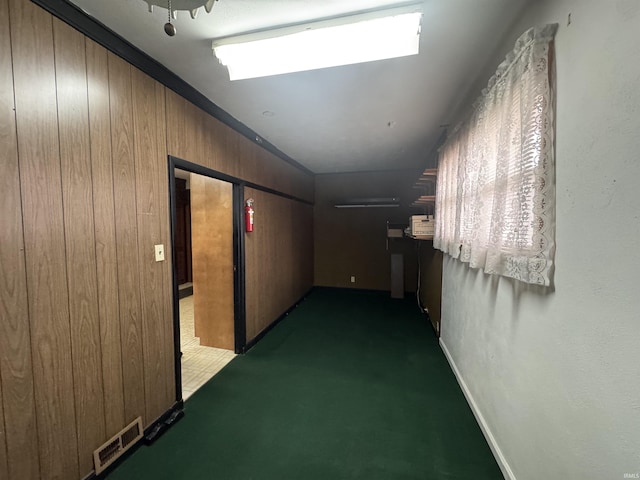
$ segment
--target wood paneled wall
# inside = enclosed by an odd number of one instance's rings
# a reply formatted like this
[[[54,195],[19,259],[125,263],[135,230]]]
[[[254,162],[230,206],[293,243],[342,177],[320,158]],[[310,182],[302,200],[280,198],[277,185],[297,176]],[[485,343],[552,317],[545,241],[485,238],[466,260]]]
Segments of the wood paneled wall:
[[[308,291],[313,284],[313,206],[254,189],[245,188],[245,199],[254,198],[254,232],[245,233],[246,285],[246,340],[250,341]]]
[[[420,213],[406,206],[416,197],[412,186],[419,173],[415,171],[397,170],[398,171],[326,174],[316,175],[316,194],[314,220],[315,285],[320,286],[381,290],[390,291],[390,253],[402,253],[404,260],[404,289],[408,292],[415,291],[417,276],[417,246],[415,241],[407,239],[386,239],[386,221],[408,225],[410,215]],[[349,198],[367,198],[372,197],[400,197],[401,208],[335,208],[334,204]],[[356,277],[356,283],[349,282],[351,275]]]
[[[10,22],[0,33],[0,154],[2,159],[0,253],[0,478],[27,480],[41,478],[80,478],[92,471],[92,451],[139,414],[147,426],[175,402],[170,261],[155,262],[153,244],[163,244],[170,259],[167,153],[307,199],[313,199],[313,177],[287,164],[209,116],[140,71],[26,0],[0,0],[0,15]],[[296,265],[288,274],[300,280],[300,291],[311,287],[307,266],[299,266],[306,276],[301,279]],[[261,256],[269,257],[279,246],[269,242],[256,248]],[[264,282],[265,299],[275,294],[278,283]],[[248,284],[263,272],[247,267]],[[310,223],[311,207],[304,207],[300,221]],[[291,257],[312,255],[307,241],[304,252],[290,252]],[[287,229],[277,234],[293,238],[299,234]],[[297,297],[292,286],[289,298]],[[259,303],[252,308],[263,311]]]
[[[0,384],[0,473],[2,476],[2,478],[8,478],[8,466],[7,459],[6,440],[5,436],[3,403],[2,399],[1,382]]]
[[[26,284],[25,246],[23,233],[20,176],[18,160],[13,82],[13,72],[10,30],[6,28],[0,31],[0,153],[3,169],[0,179],[2,198],[0,205],[0,216],[2,223],[0,230],[0,280],[2,284],[0,291],[0,382],[3,415],[0,419],[0,428],[4,432],[0,439],[0,448],[4,447],[6,455],[0,463],[0,475],[4,478],[37,478],[39,474],[39,463],[33,461],[38,454],[32,359]],[[9,18],[8,0],[0,0],[0,17]]]
[[[173,92],[167,89],[167,142],[169,154],[224,173],[313,202],[314,192],[314,177],[287,163],[238,134],[227,126]]]
[[[443,256],[442,252],[434,249],[432,241],[423,241],[419,252],[420,272],[420,300],[423,306],[427,308],[433,326],[436,332],[440,333],[442,292],[442,278]]]

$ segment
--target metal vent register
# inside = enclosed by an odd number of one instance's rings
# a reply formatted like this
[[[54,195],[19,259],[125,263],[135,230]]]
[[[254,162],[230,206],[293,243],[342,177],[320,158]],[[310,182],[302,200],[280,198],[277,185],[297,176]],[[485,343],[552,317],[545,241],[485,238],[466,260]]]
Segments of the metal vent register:
[[[95,473],[99,474],[121,456],[143,436],[143,429],[141,417],[139,417],[93,452]]]

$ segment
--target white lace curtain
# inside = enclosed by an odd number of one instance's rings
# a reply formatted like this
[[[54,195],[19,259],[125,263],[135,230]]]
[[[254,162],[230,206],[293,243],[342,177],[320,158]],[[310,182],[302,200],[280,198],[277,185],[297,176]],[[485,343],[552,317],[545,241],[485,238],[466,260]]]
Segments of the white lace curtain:
[[[557,23],[530,29],[519,38],[514,49],[499,67],[473,108],[471,115],[450,134],[440,151],[438,170],[434,246],[446,253],[488,273],[502,275],[533,284],[550,285],[552,281],[555,221],[554,134],[553,88],[550,79],[551,67],[550,46],[557,29]]]

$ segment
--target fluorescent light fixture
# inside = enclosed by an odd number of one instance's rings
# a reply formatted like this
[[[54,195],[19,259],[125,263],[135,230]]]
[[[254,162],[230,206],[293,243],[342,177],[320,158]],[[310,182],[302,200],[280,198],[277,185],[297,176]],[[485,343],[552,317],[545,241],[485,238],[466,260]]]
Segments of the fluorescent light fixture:
[[[380,10],[257,32],[214,40],[211,47],[219,61],[228,68],[230,80],[236,80],[373,61],[418,54],[421,16],[420,5],[415,5]]]
[[[336,208],[393,208],[398,207],[401,205],[397,204],[337,204],[333,206]]]
[[[368,198],[354,198],[346,199],[343,201],[334,203],[334,208],[391,208],[400,206],[400,197],[370,197]]]

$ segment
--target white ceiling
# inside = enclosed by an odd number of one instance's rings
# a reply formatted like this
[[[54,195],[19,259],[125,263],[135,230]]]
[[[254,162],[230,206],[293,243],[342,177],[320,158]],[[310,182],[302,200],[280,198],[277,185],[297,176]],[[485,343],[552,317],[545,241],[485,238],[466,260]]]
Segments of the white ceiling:
[[[226,70],[212,54],[211,39],[218,37],[397,4],[399,0],[219,0],[208,15],[202,8],[194,21],[187,12],[179,12],[176,20],[177,36],[168,38],[162,27],[167,20],[167,9],[155,7],[151,14],[144,0],[71,0],[79,7],[168,68],[216,104],[295,160],[317,173],[424,167],[427,155],[442,132],[441,125],[449,123],[484,65],[517,15],[529,0],[424,0],[420,55],[356,65],[230,82]]]

